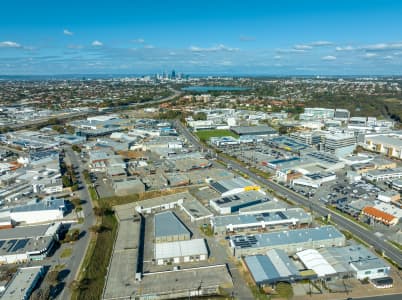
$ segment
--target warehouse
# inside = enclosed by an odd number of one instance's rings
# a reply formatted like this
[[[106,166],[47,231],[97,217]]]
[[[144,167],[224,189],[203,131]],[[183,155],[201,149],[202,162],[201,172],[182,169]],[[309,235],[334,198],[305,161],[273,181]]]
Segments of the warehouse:
[[[327,261],[328,261],[333,265],[344,265],[354,277],[360,280],[367,278],[371,280],[381,278],[388,277],[390,273],[390,266],[382,259],[375,255],[362,245],[358,244],[354,244],[344,247],[336,247],[320,249],[319,251]]]
[[[325,173],[324,172],[320,173],[306,174],[303,177],[297,178],[291,181],[293,185],[297,185],[306,186],[314,188],[318,188],[323,184],[332,181],[336,180],[336,174],[334,173]]]
[[[204,239],[195,239],[191,240],[187,240],[163,243],[155,243],[155,259],[158,265],[169,264],[173,263],[176,264],[186,262],[202,261],[208,259],[208,252],[205,241]]]
[[[396,168],[392,169],[378,169],[369,171],[363,175],[365,178],[371,181],[381,181],[397,179],[402,178],[402,168]]]
[[[256,285],[262,287],[268,285],[273,285],[278,282],[287,282],[291,283],[301,278],[298,269],[283,250],[273,249],[266,252],[266,255],[260,255],[246,256],[243,260]]]
[[[307,213],[301,208],[293,208],[291,209],[273,212],[268,212],[253,214],[232,215],[222,216],[217,216],[211,219],[211,225],[213,228],[215,234],[225,234],[229,232],[236,232],[257,230],[259,231],[268,229],[272,230],[280,228],[284,229],[291,226],[295,227],[296,226],[311,224],[312,219],[311,215]]]
[[[15,207],[10,210],[10,216],[12,221],[16,223],[21,223],[30,224],[39,223],[50,222],[63,219],[66,208],[66,204],[64,199],[57,199],[51,196],[39,201],[34,203],[21,206]]]
[[[210,182],[210,186],[219,193],[223,197],[236,194],[247,191],[256,190],[254,191],[259,191],[264,194],[266,194],[261,190],[260,186],[257,185],[251,181],[246,179],[242,177],[234,177],[236,178],[232,178],[218,181],[212,181]]]
[[[296,253],[296,255],[307,269],[313,270],[317,275],[318,277],[322,278],[326,278],[331,277],[331,276],[336,274],[337,272],[325,258],[315,249],[307,249]]]
[[[43,225],[20,227],[0,230],[0,264],[7,264],[23,262],[34,260],[41,260],[46,257],[53,247],[55,242],[59,237],[58,235],[61,228],[61,223],[54,223],[50,225]]]
[[[194,199],[188,192],[183,192],[179,193],[153,198],[142,201],[136,202],[135,210],[139,213],[149,214],[166,210],[175,208],[176,207],[183,203],[184,200],[189,199]]]
[[[145,186],[143,182],[140,179],[136,178],[127,178],[125,179],[113,181],[112,185],[114,189],[115,194],[119,196],[126,196],[128,195],[141,193],[145,192]]]
[[[264,254],[267,251],[271,249],[282,249],[290,255],[292,255],[304,249],[316,249],[324,247],[339,246],[344,246],[346,241],[346,240],[342,233],[332,226],[324,226],[322,227],[290,230],[279,232],[265,233],[253,235],[239,235],[231,237],[229,241],[230,246],[233,256],[240,257],[246,255]]]
[[[199,221],[213,217],[213,214],[197,200],[194,199],[186,201],[179,205],[182,210],[187,214],[191,221],[191,222],[195,222]]]
[[[26,300],[30,299],[31,294],[38,285],[39,282],[43,277],[45,273],[44,267],[40,266],[33,267],[19,268],[7,286],[4,292],[1,296],[2,299],[13,300]]]
[[[240,126],[230,127],[231,131],[240,136],[267,136],[275,136],[278,134],[276,130],[271,127],[267,125],[259,125],[257,126]]]
[[[220,214],[228,214],[233,213],[239,211],[239,209],[268,201],[269,199],[267,196],[257,191],[252,190],[228,196],[224,196],[220,198],[216,199],[210,199],[210,205],[214,210]]]
[[[189,240],[191,237],[191,233],[181,221],[172,211],[160,212],[162,213],[155,214],[154,219],[154,226],[155,242],[158,243],[178,241],[185,240]]]

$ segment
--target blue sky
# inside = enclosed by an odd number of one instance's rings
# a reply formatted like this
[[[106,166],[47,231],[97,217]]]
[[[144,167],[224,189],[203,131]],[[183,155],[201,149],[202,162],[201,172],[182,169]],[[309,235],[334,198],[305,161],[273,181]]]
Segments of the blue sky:
[[[130,0],[98,1],[82,0],[58,1],[4,0],[0,14],[0,74],[104,74],[108,73],[135,74],[146,74],[174,70],[190,74],[265,74],[269,75],[326,74],[330,75],[347,74],[385,75],[402,73],[402,1],[376,0],[323,1],[304,0],[218,1],[180,1],[143,1]]]

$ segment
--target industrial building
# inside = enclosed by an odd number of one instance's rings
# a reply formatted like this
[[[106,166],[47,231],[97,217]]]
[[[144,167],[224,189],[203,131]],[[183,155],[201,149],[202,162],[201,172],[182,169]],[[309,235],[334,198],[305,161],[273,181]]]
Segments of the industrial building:
[[[369,150],[384,154],[388,156],[398,158],[402,158],[402,140],[398,137],[386,135],[376,135],[374,136],[366,136],[363,146]]]
[[[232,195],[226,196],[216,199],[210,199],[210,207],[220,214],[230,214],[238,211],[242,208],[248,207],[257,204],[265,202],[269,200],[268,196],[265,195],[257,191],[252,190],[243,192]]]
[[[260,125],[256,126],[240,126],[230,127],[231,131],[240,136],[246,136],[244,135],[251,136],[266,136],[266,137],[278,135],[277,131],[271,127],[267,125]]]
[[[154,219],[154,228],[155,242],[158,243],[188,240],[191,238],[191,232],[187,228],[181,221],[172,211],[160,212],[162,213],[155,214]]]
[[[321,186],[323,184],[332,181],[336,180],[336,174],[334,173],[326,173],[322,172],[320,173],[306,174],[303,176],[295,179],[290,182],[294,185],[308,186],[313,188],[317,188]]]
[[[334,109],[322,108],[318,107],[314,108],[310,108],[306,107],[304,110],[304,113],[300,114],[300,120],[308,120],[327,119],[333,119],[335,110]]]
[[[186,201],[179,205],[181,209],[182,210],[188,215],[191,221],[191,222],[195,222],[204,220],[213,217],[213,214],[197,200],[193,199],[194,200],[190,200]]]
[[[285,210],[272,212],[266,212],[254,214],[228,215],[224,216],[216,216],[211,219],[211,225],[215,234],[222,234],[245,231],[263,231],[274,230],[279,228],[294,227],[310,224],[312,221],[312,216],[300,208],[293,208]]]
[[[237,257],[248,255],[262,254],[271,249],[282,249],[290,255],[292,255],[304,249],[316,249],[324,247],[341,246],[345,245],[346,240],[342,233],[333,226],[324,226],[322,227],[290,230],[279,232],[265,233],[253,235],[239,235],[230,237],[229,243],[233,255]]]
[[[186,199],[192,198],[190,194],[186,192],[182,192],[184,193],[179,193],[166,196],[158,197],[149,199],[142,201],[137,202],[135,209],[138,213],[149,214],[166,210],[172,209],[179,206]]]
[[[171,242],[161,243],[155,243],[154,246],[155,246],[154,253],[155,260],[158,265],[169,264],[173,263],[176,264],[185,262],[202,261],[208,259],[208,252],[205,241],[204,239],[194,239],[192,240],[188,240]]]
[[[344,247],[333,247],[318,249],[323,258],[332,265],[337,272],[347,273],[360,280],[367,278],[372,279],[384,278],[389,276],[391,268],[389,264],[374,254],[361,244],[354,244]],[[339,266],[343,266],[340,269]]]
[[[323,278],[332,276],[336,274],[337,272],[332,266],[329,262],[327,262],[323,256],[315,249],[307,249],[296,253],[296,255],[306,268],[312,270],[316,273],[319,278]]]
[[[301,278],[300,274],[297,268],[294,263],[290,260],[287,254],[282,250],[277,249],[273,249],[266,252],[266,255],[259,254],[259,255],[246,256],[243,260],[246,267],[248,271],[251,275],[254,281],[257,286],[262,287],[268,285],[273,285],[278,282],[287,282],[292,283]]]
[[[342,157],[348,155],[354,151],[357,143],[356,137],[353,135],[342,133],[335,133],[333,134],[329,134],[325,135],[325,139],[324,146],[325,151],[332,153],[339,157]]]
[[[133,194],[136,194],[145,192],[145,186],[143,182],[140,179],[136,178],[125,178],[127,179],[117,180],[113,181],[112,185],[114,189],[115,194],[119,196],[125,196]]]
[[[3,293],[0,298],[10,300],[29,300],[32,293],[42,279],[45,273],[43,266],[36,266],[32,267],[19,268],[11,280],[6,287],[5,291]]]
[[[402,178],[402,168],[395,168],[391,169],[379,169],[371,170],[363,174],[364,175],[362,176],[371,181],[381,181],[397,179]]]
[[[247,191],[259,191],[264,194],[266,194],[261,190],[260,186],[257,185],[251,181],[246,179],[242,177],[236,177],[234,178],[217,181],[210,181],[209,183],[211,187],[212,188],[218,192],[222,197],[226,197],[232,195]]]
[[[25,262],[33,260],[41,260],[45,258],[51,250],[55,242],[58,238],[58,233],[61,226],[60,223],[56,223],[49,226],[45,225],[24,227],[0,230],[0,264],[9,264]]]
[[[31,204],[27,204],[22,206],[17,206],[10,209],[9,211],[12,222],[17,223],[32,224],[39,223],[50,222],[63,219],[66,208],[66,204],[64,199],[59,199],[49,196],[49,197]]]

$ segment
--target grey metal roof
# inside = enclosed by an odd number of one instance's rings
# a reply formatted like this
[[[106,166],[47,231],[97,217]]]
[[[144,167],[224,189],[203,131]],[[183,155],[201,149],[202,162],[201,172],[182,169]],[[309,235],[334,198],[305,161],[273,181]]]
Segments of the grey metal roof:
[[[225,226],[230,224],[234,225],[243,224],[248,224],[262,222],[266,222],[266,223],[285,220],[289,220],[289,221],[293,219],[297,220],[301,220],[310,219],[310,217],[303,209],[299,209],[291,209],[279,211],[271,212],[267,212],[252,214],[235,215],[219,216],[214,217],[214,221],[217,226]]]
[[[63,199],[54,199],[50,197],[43,199],[43,200],[36,203],[20,206],[14,207],[9,211],[14,212],[23,212],[33,211],[54,210],[64,210],[65,208],[65,200]]]
[[[284,251],[275,249],[267,252],[267,255],[260,255],[248,256],[244,259],[252,276],[257,284],[272,283],[283,280],[287,280],[292,281],[300,276],[297,268]]]
[[[157,214],[156,213],[154,217],[155,225],[155,237],[159,237],[176,235],[191,234],[191,233],[183,224],[177,217],[174,213],[170,211],[165,211],[167,212],[162,212]]]
[[[273,134],[277,132],[276,130],[271,127],[267,125],[260,125],[256,126],[241,126],[231,127],[231,130],[237,134],[240,135],[256,135]]]
[[[349,265],[353,265],[355,269],[360,270],[365,270],[379,268],[385,268],[390,266],[386,262],[370,251],[364,246],[359,244],[360,245],[352,245],[344,247],[339,247],[327,248],[326,251],[323,251],[322,254],[325,258],[329,257],[329,260],[333,260],[345,262]]]
[[[233,245],[237,248],[248,248],[273,247],[279,245],[294,244],[303,243],[311,241],[316,241],[331,240],[337,238],[344,238],[343,234],[337,229],[333,226],[323,226],[323,227],[300,229],[278,232],[258,234],[256,235],[245,235],[235,236],[231,237],[231,241]]]

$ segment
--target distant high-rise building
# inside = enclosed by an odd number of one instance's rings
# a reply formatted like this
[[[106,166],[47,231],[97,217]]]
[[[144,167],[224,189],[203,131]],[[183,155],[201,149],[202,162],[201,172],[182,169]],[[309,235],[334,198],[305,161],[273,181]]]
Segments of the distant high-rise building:
[[[172,70],[171,75],[171,79],[176,79],[176,74],[175,70]]]

